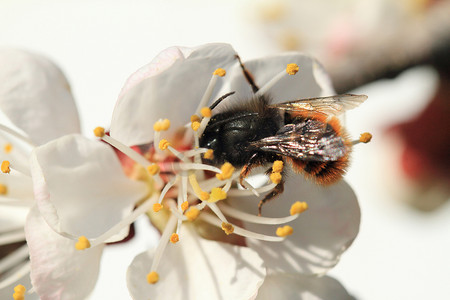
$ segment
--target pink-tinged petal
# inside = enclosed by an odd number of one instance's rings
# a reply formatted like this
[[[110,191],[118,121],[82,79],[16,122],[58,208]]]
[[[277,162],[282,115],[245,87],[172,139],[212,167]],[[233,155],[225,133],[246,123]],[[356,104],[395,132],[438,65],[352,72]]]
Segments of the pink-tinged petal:
[[[286,181],[284,194],[268,202],[263,206],[262,215],[269,217],[279,217],[288,216],[292,204],[297,201],[307,202],[309,208],[294,221],[288,224],[294,229],[293,234],[287,237],[285,241],[278,243],[247,239],[248,246],[258,252],[265,262],[267,267],[277,272],[313,274],[322,274],[336,265],[341,255],[351,244],[358,234],[360,222],[360,210],[356,196],[348,184],[344,181],[326,187],[320,186],[306,180],[300,175],[289,175]],[[239,197],[241,198],[230,199],[232,205],[247,212],[256,214],[259,200],[255,197],[253,199]],[[257,232],[274,235],[277,229],[273,226],[245,223],[245,228]]]
[[[26,133],[35,144],[42,144],[65,134],[81,132],[76,105],[73,99],[68,82],[62,72],[53,62],[42,56],[24,51],[12,49],[0,49],[0,56],[0,109],[7,115],[11,122]]]
[[[354,299],[336,279],[328,276],[321,277],[287,274],[273,274],[267,276],[257,295],[256,300],[288,299],[293,300],[299,299],[304,300],[327,300],[331,299],[336,300],[347,300]]]
[[[108,145],[102,142],[89,140],[79,135],[69,135],[53,141],[34,150],[30,160],[36,201],[39,208],[44,218],[53,229],[58,232],[65,232],[75,236],[83,235],[89,238],[94,238],[105,232],[131,212],[136,202],[144,197],[148,192],[148,188],[145,183],[133,180],[125,176],[119,161],[113,149]],[[126,236],[127,232],[123,232],[113,240],[118,240]]]
[[[153,140],[153,125],[157,120],[167,118],[171,121],[170,133],[174,132],[181,127],[190,122],[190,117],[195,111],[208,85],[214,71],[218,68],[228,69],[232,65],[236,63],[235,52],[231,46],[226,44],[208,44],[191,50],[178,48],[172,48],[162,54],[145,70],[131,77],[144,78],[138,84],[133,81],[131,89],[127,86],[116,104],[111,123],[111,136],[128,145],[146,144]],[[219,79],[212,99],[217,98],[217,92],[226,77]]]
[[[334,91],[330,81],[327,77],[326,73],[321,66],[318,61],[309,56],[302,54],[292,52],[270,57],[266,57],[245,62],[245,67],[253,74],[255,83],[261,88],[278,74],[286,69],[287,64],[295,63],[299,66],[299,70],[297,74],[293,75],[286,75],[265,93],[276,103],[305,98],[319,97],[320,96],[334,94]],[[253,93],[250,86],[246,80],[239,65],[235,65],[228,75],[229,86],[226,86],[227,91],[223,90],[220,92],[236,91],[236,94],[231,97],[240,100],[251,97]],[[218,108],[223,107],[221,103]]]
[[[31,268],[31,280],[35,290],[42,300],[60,300],[84,299],[90,294],[94,287],[98,276],[101,255],[103,251],[104,245],[100,245],[96,247],[80,250],[75,250],[75,241],[66,238],[54,232],[47,224],[35,206],[30,212],[27,219],[27,223],[25,228],[27,241],[30,250]]]
[[[154,256],[152,251],[142,253],[135,258],[128,269],[127,282],[130,293],[134,299],[168,299],[172,300],[207,299],[252,299],[263,282],[266,272],[261,259],[254,251],[246,247],[241,247],[203,239],[190,229],[183,225],[180,237],[180,241],[176,244],[168,244],[158,268],[159,280],[156,284],[149,284],[146,279]]]

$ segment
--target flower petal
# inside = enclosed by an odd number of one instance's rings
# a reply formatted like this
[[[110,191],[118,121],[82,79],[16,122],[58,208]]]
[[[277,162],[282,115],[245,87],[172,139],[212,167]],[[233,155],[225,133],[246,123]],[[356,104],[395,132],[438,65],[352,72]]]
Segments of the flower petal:
[[[146,279],[153,257],[152,251],[142,253],[135,258],[128,269],[127,277],[128,287],[134,299],[178,299],[182,300],[197,299],[249,299],[253,297],[262,283],[266,272],[261,259],[254,251],[246,247],[233,246],[228,244],[202,239],[193,231],[183,226],[180,235],[180,241],[176,244],[169,244],[166,249],[157,271],[160,277],[159,281],[153,285],[147,283]]]
[[[7,115],[11,122],[25,132],[35,144],[42,144],[64,134],[80,132],[80,127],[77,110],[67,81],[60,69],[45,57],[19,50],[11,49],[1,49],[0,54],[0,83],[0,109]]]
[[[171,48],[162,53],[147,67],[132,77],[131,84],[127,83],[115,107],[111,124],[111,136],[128,145],[136,145],[150,143],[153,138],[153,124],[161,118],[169,118],[171,122],[170,132],[172,133],[189,122],[190,115],[194,114],[197,105],[200,101],[206,89],[214,71],[219,67],[227,70],[231,65],[236,63],[235,52],[229,44],[208,44],[193,49]],[[143,78],[139,83],[134,78]],[[217,97],[217,92],[213,94],[213,98]],[[220,88],[221,80],[217,84]]]
[[[274,103],[278,103],[292,100],[316,97],[334,94],[333,88],[329,79],[318,61],[309,56],[302,54],[293,52],[247,61],[245,62],[245,66],[253,75],[256,84],[261,88],[279,73],[286,69],[287,64],[296,63],[299,67],[298,73],[294,75],[286,75],[273,86],[268,92]],[[253,95],[251,88],[244,76],[242,70],[238,64],[229,72],[229,86],[223,87],[227,89],[220,92],[225,93],[231,91],[236,91],[236,94],[231,97],[241,100]],[[218,109],[225,106],[221,104]]]
[[[145,183],[132,180],[125,176],[114,150],[108,145],[99,141],[92,141],[77,135],[70,135],[58,139],[35,149],[31,158],[31,164],[35,195],[38,206],[44,218],[53,229],[58,232],[65,232],[75,236],[83,235],[89,238],[94,238],[105,232],[111,227],[132,211],[134,204],[148,193],[148,189]],[[122,238],[128,233],[124,232],[120,234]],[[118,236],[115,240],[121,239]]]
[[[44,220],[35,206],[30,211],[25,228],[28,246],[29,246],[31,263],[31,279],[35,290],[42,300],[51,299],[85,299],[93,289],[97,280],[101,255],[103,251],[104,245],[99,246],[80,251],[75,249],[75,245],[74,241],[61,236],[53,231]]]
[[[309,206],[308,210],[304,212],[294,221],[288,224],[294,229],[293,235],[287,237],[285,241],[278,243],[265,242],[257,240],[247,239],[247,245],[259,253],[268,268],[278,272],[313,274],[322,274],[337,264],[341,255],[351,244],[359,231],[360,217],[360,210],[355,194],[345,181],[329,186],[323,187],[306,180],[300,175],[288,176],[285,186],[285,191],[281,196],[265,204],[262,210],[264,216],[280,217],[289,215],[290,206],[296,201],[305,201]],[[257,214],[257,202],[247,198],[239,197],[231,200],[232,205],[242,210]],[[276,228],[272,226],[267,226],[248,223],[244,223],[246,229],[257,232],[274,235]]]
[[[328,276],[320,277],[300,275],[282,274],[273,274],[267,276],[257,295],[256,300],[288,299],[317,300],[323,299],[326,300],[330,299],[337,300],[347,300],[354,299],[336,279]]]

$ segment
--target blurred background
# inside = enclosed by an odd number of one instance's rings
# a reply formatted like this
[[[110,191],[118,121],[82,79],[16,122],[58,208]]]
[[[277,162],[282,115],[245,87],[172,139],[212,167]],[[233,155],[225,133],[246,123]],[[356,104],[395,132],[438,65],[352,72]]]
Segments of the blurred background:
[[[284,0],[170,0],[166,1],[122,0],[0,0],[0,47],[13,47],[26,49],[46,55],[57,63],[68,77],[78,106],[85,135],[92,137],[91,130],[97,126],[108,127],[116,98],[127,77],[165,48],[175,45],[192,46],[210,42],[226,42],[232,44],[244,60],[291,50],[302,51],[317,57],[329,72],[338,93],[348,92],[365,94],[370,97],[361,107],[348,113],[345,124],[353,138],[366,130],[374,134],[372,143],[355,147],[351,167],[346,177],[358,196],[362,212],[361,230],[352,247],[344,254],[340,263],[330,274],[335,277],[358,299],[450,299],[450,129],[450,81],[449,77],[450,55],[450,0],[325,0],[306,1]],[[143,251],[157,243],[157,233],[147,226],[145,219],[137,223],[137,237],[129,244],[108,246],[103,258],[100,281],[91,299],[128,299],[125,281],[125,271],[135,254]]]

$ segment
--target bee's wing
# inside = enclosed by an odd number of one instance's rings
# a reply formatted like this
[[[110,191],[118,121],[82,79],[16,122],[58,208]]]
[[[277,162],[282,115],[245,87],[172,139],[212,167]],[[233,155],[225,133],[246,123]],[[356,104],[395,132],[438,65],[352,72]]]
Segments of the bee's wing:
[[[354,108],[358,106],[368,98],[366,95],[342,94],[344,95],[339,95],[327,97],[323,97],[304,99],[297,100],[271,105],[270,107],[288,111],[311,111],[323,113],[329,115],[338,115],[346,111]]]
[[[310,119],[297,124],[288,124],[283,127],[273,136],[267,137],[257,141],[251,142],[249,146],[260,151],[275,153],[284,156],[306,161],[335,161],[346,155],[348,150],[342,138],[332,129],[330,125],[314,120]]]

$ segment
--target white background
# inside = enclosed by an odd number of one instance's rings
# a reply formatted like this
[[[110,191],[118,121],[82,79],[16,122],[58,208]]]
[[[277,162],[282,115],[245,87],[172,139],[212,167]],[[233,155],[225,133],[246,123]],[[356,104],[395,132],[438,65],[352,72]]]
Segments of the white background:
[[[92,137],[91,129],[99,125],[108,127],[116,98],[123,83],[132,72],[149,61],[164,48],[174,45],[193,46],[209,42],[230,42],[244,60],[274,53],[277,49],[247,18],[248,14],[238,0],[218,1],[198,0],[194,1],[80,0],[60,1],[40,0],[0,0],[0,46],[14,46],[42,53],[54,60],[63,69],[71,84],[81,117],[83,132]],[[347,178],[359,197],[362,213],[361,231],[353,246],[344,254],[341,263],[330,273],[343,283],[350,292],[359,299],[450,299],[450,202],[434,213],[427,214],[421,213],[404,204],[392,191],[396,189],[395,166],[389,163],[396,155],[394,144],[383,136],[382,129],[418,112],[432,93],[436,83],[436,74],[426,67],[410,71],[395,80],[379,82],[360,88],[357,92],[369,95],[369,100],[360,108],[351,112],[347,118],[348,130],[355,136],[364,130],[374,132],[374,143],[356,147],[351,168]],[[91,299],[129,299],[125,283],[125,270],[135,254],[156,244],[157,235],[148,225],[145,219],[138,221],[139,238],[124,246],[109,246],[105,252],[99,283]]]

